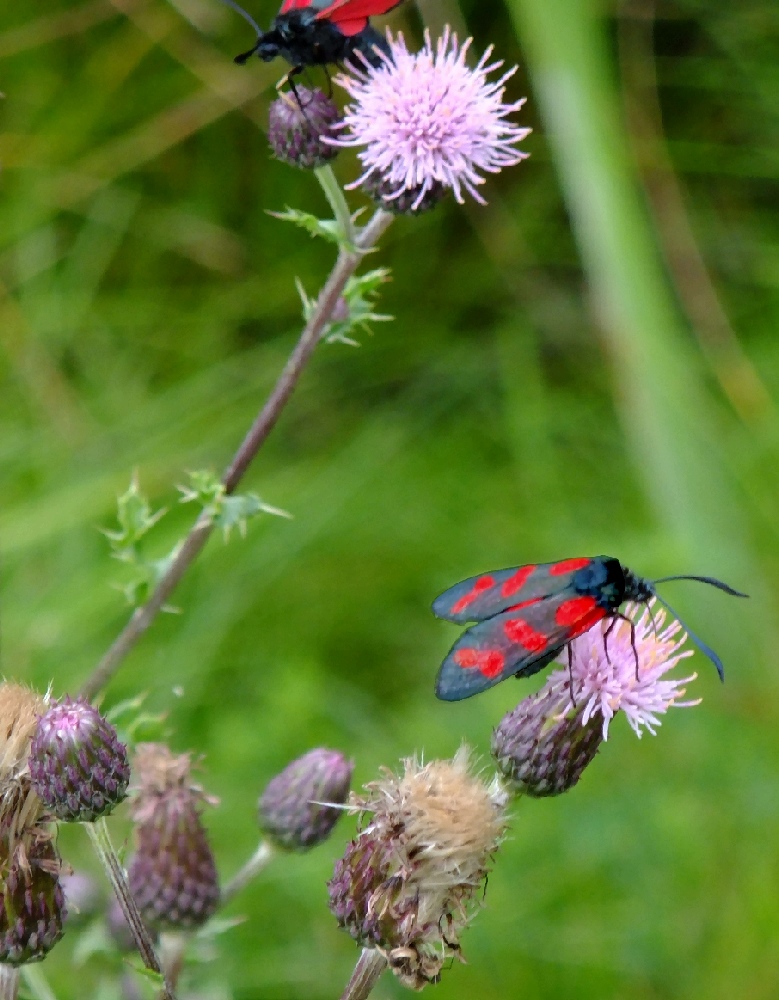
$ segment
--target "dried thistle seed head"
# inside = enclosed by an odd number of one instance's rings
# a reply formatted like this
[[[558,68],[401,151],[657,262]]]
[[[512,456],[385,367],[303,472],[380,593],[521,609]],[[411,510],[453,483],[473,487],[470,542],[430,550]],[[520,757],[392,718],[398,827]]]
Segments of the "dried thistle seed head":
[[[335,136],[334,127],[342,119],[337,105],[320,90],[297,86],[297,97],[284,93],[272,103],[269,110],[268,140],[274,156],[278,159],[304,169],[319,167],[338,156],[338,147],[324,141]]]
[[[283,771],[271,780],[259,800],[259,823],[263,831],[279,846],[289,849],[305,850],[315,846],[328,838],[342,811],[324,803],[343,804],[349,793],[353,764],[337,751],[318,747],[290,763]]]
[[[601,720],[594,717],[583,723],[583,704],[578,712],[571,704],[568,678],[557,672],[552,683],[548,683],[537,693],[527,697],[512,711],[506,714],[493,734],[492,752],[503,775],[508,778],[514,791],[536,797],[554,796],[570,789],[577,783],[585,768],[596,755],[603,739]]]
[[[214,803],[191,778],[192,761],[189,754],[176,756],[163,744],[140,744],[136,754],[134,772],[138,785],[131,803],[131,811],[136,823],[136,851],[128,871],[130,888],[144,918],[154,927],[187,929],[199,926],[213,914],[218,904],[219,890],[217,871],[206,833],[199,816],[203,802]]]
[[[59,858],[51,840],[32,841],[28,850],[17,850],[12,857],[4,856],[0,864],[0,963],[19,965],[43,959],[61,937],[66,916],[65,900],[59,877],[61,866]]]
[[[60,701],[53,702],[40,718],[32,743],[30,754],[30,772],[34,788],[46,806],[58,820],[92,822],[100,816],[109,814],[126,796],[130,773],[127,749],[119,740],[115,730],[85,698],[73,700],[67,697]]]
[[[330,907],[340,924],[361,945],[379,950],[403,984],[416,990],[437,979],[447,958],[460,956],[459,937],[474,911],[481,904],[482,886],[506,826],[505,811],[507,796],[497,781],[487,784],[471,770],[467,748],[462,748],[452,761],[433,761],[426,765],[406,759],[401,777],[388,772],[382,779],[365,787],[363,795],[351,795],[350,810],[365,816],[367,822],[336,865],[333,878],[328,884]]]
[[[23,833],[35,829],[43,811],[41,802],[31,783],[29,765],[29,754],[32,739],[37,727],[39,715],[45,710],[46,703],[44,698],[24,686],[12,683],[1,683],[0,688],[0,834],[10,852]]]
[[[42,959],[61,936],[66,910],[59,878],[61,866],[40,798],[32,786],[29,765],[29,751],[40,713],[45,710],[46,700],[28,688],[12,683],[2,683],[0,687],[0,962],[17,965]]]

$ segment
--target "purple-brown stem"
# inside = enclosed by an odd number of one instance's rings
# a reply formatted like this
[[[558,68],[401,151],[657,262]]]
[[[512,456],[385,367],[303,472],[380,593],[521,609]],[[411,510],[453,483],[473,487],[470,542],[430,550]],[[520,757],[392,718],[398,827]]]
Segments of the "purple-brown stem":
[[[104,817],[100,817],[96,822],[83,824],[99,859],[102,863],[131,932],[138,951],[145,967],[162,978],[163,984],[160,996],[162,1000],[176,1000],[172,986],[165,976],[155,949],[154,943],[140,913],[130,890],[124,870],[112,844]]]
[[[334,266],[318,298],[317,303],[271,393],[234,456],[222,479],[227,494],[234,492],[252,461],[272,430],[296,386],[317,345],[348,280],[354,273],[364,253],[370,250],[392,221],[391,215],[379,208],[355,240],[358,253],[341,250]],[[183,576],[204,546],[214,527],[212,517],[202,512],[178,549],[168,569],[145,604],[135,610],[126,625],[82,687],[79,694],[90,699],[94,698],[115,674],[124,659],[163,608]]]
[[[340,1000],[365,1000],[368,996],[388,965],[385,957],[375,950],[363,949],[350,979],[344,991],[341,996]]]

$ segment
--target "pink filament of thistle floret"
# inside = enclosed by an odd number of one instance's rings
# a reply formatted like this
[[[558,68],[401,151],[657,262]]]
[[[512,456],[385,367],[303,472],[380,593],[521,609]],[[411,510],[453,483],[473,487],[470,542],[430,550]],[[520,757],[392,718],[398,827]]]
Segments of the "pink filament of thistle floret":
[[[463,203],[463,190],[481,203],[485,201],[476,188],[486,181],[478,172],[495,173],[528,157],[514,146],[532,130],[518,127],[506,120],[506,115],[518,111],[525,103],[524,99],[508,104],[502,103],[505,82],[517,71],[515,66],[490,83],[487,75],[503,66],[502,61],[489,62],[493,47],[489,47],[473,70],[465,65],[471,38],[459,48],[457,37],[447,26],[434,51],[428,31],[425,35],[425,47],[418,53],[409,53],[401,33],[395,38],[388,32],[391,55],[380,53],[381,63],[374,69],[362,58],[362,66],[350,66],[351,76],[342,74],[336,79],[354,101],[347,107],[342,126],[352,134],[329,141],[339,145],[363,147],[358,155],[365,169],[359,179],[347,187],[356,187],[375,174],[392,187],[389,198],[397,197],[405,190],[419,190],[414,205],[418,207],[428,190],[436,183],[451,188],[458,202]]]
[[[597,713],[603,716],[603,738],[607,739],[610,722],[618,711],[624,712],[631,727],[640,739],[645,729],[654,735],[664,713],[671,707],[689,707],[699,704],[700,700],[680,701],[686,692],[684,685],[696,679],[697,673],[681,678],[664,678],[681,659],[692,656],[693,650],[681,650],[687,636],[679,622],[674,620],[665,626],[665,611],[652,611],[654,601],[650,601],[639,618],[635,619],[639,605],[626,606],[626,616],[634,622],[635,654],[628,622],[619,620],[605,639],[605,633],[611,624],[610,618],[602,621],[571,643],[571,671],[576,701],[569,704],[566,709],[578,711],[585,726]]]

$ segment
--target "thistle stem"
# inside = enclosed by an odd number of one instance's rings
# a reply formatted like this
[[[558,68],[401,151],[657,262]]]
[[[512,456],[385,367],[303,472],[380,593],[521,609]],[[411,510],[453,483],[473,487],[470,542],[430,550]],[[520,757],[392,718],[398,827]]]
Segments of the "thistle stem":
[[[345,242],[351,246],[355,244],[355,235],[354,226],[347,202],[342,189],[330,165],[325,165],[314,170],[315,175],[332,209],[335,221],[339,225]]]
[[[342,995],[340,1000],[365,1000],[377,983],[387,965],[386,958],[377,951],[370,949],[363,949],[350,979]]]
[[[220,906],[225,906],[249,884],[267,865],[274,855],[273,846],[267,841],[261,841],[254,853],[223,889],[220,896]]]
[[[104,816],[94,822],[83,824],[99,859],[102,863],[128,924],[145,967],[159,975],[164,981],[164,974],[152,940],[130,891],[124,870],[111,842]],[[161,993],[164,1000],[175,1000],[175,996],[166,982]]]
[[[370,251],[393,219],[392,215],[379,209],[355,237],[355,250],[341,249],[337,259],[308,320],[274,387],[225,472],[222,481],[227,495],[234,492],[250,464],[274,427],[297,384],[317,345],[349,278],[353,275],[364,254]],[[167,570],[149,599],[134,611],[126,625],[82,687],[81,696],[93,699],[112,678],[127,655],[150,626],[166,603],[189,567],[203,548],[214,527],[213,520],[203,512],[179,547]]]
[[[16,1000],[18,995],[19,979],[19,971],[18,967],[0,964],[0,1000]]]

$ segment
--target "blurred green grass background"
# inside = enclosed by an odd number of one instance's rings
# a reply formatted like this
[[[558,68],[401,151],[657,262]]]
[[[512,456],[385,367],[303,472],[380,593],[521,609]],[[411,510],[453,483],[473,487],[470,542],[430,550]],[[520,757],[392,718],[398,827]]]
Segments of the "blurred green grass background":
[[[465,738],[486,758],[491,728],[531,685],[508,683],[466,704],[442,705],[431,695],[434,671],[456,633],[427,610],[437,592],[480,569],[581,554],[611,553],[645,576],[692,572],[718,575],[753,595],[748,605],[685,583],[663,592],[725,659],[727,684],[697,655],[702,708],[670,714],[656,739],[637,740],[621,723],[576,790],[556,801],[522,802],[489,884],[485,908],[463,941],[468,964],[448,971],[435,993],[450,998],[775,998],[779,990],[779,814],[776,599],[779,570],[779,201],[779,6],[767,0],[610,3],[512,0],[505,5],[432,1],[398,9],[390,23],[419,39],[421,24],[453,23],[521,68],[508,93],[527,95],[530,161],[488,182],[489,207],[445,205],[427,217],[398,220],[370,264],[393,268],[380,308],[395,315],[358,349],[323,344],[245,485],[295,517],[252,524],[246,541],[214,539],[175,596],[183,614],[165,616],[138,645],[107,693],[106,705],[145,690],[149,710],[167,712],[172,746],[205,754],[203,782],[222,802],[206,817],[224,879],[256,845],[255,801],[264,783],[290,759],[317,744],[337,746],[355,758],[358,783],[406,755],[449,756]],[[0,9],[0,380],[0,529],[3,674],[60,692],[76,690],[127,618],[103,536],[134,469],[155,506],[172,505],[151,546],[161,555],[189,523],[174,490],[190,468],[223,468],[284,362],[300,323],[294,275],[314,294],[331,263],[332,249],[265,215],[287,205],[325,214],[314,179],[269,159],[262,128],[281,65],[233,67],[231,57],[247,45],[247,26],[214,0],[45,0]],[[202,997],[319,998],[339,996],[358,952],[327,912],[324,883],[353,824],[347,819],[318,851],[277,862],[228,911],[247,920],[221,939],[219,959],[196,973]],[[59,997],[110,996],[109,964],[94,960],[74,975],[74,932],[42,966]],[[61,848],[77,867],[90,864],[81,831],[67,830]],[[402,995],[386,976],[374,996]],[[356,175],[346,156],[335,167],[345,181]],[[251,7],[263,25],[276,11]]]

